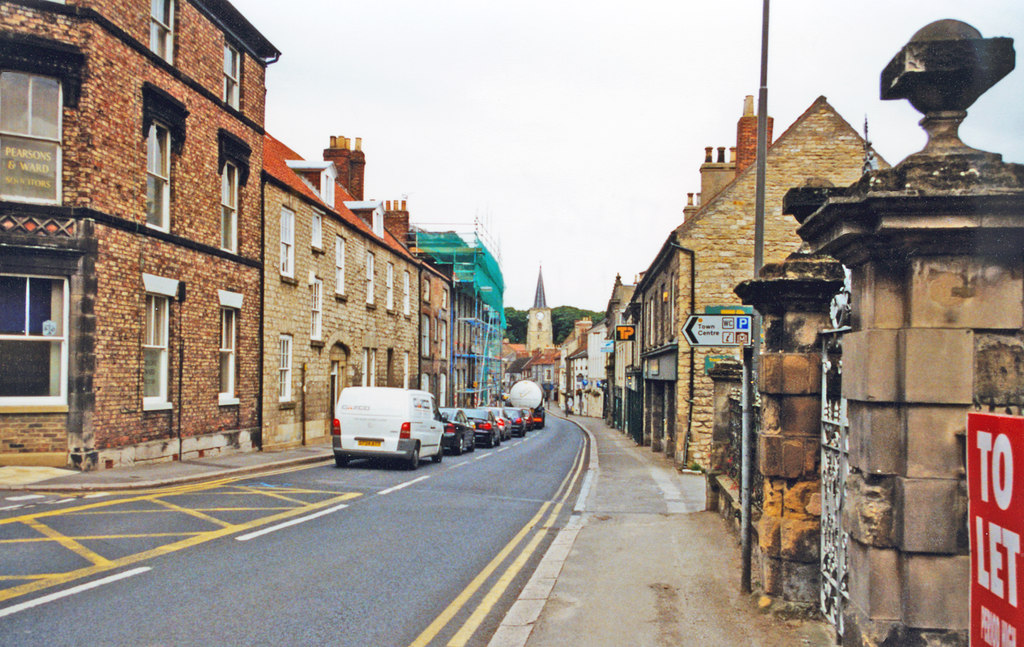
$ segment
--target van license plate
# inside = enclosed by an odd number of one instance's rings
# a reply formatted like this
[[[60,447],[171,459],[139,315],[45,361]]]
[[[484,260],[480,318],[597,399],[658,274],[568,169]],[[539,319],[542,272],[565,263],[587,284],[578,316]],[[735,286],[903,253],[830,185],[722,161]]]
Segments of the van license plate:
[[[381,440],[365,440],[361,439],[357,441],[359,446],[379,447],[383,445]]]

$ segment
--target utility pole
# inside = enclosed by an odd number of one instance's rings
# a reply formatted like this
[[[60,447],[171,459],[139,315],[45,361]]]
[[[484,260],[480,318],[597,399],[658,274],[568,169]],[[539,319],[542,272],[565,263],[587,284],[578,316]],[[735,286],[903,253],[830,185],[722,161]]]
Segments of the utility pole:
[[[751,439],[754,398],[754,385],[757,379],[761,341],[761,317],[755,310],[752,323],[753,348],[749,351],[745,348],[741,453],[741,590],[746,593],[751,591]],[[763,263],[767,135],[767,71],[769,16],[769,0],[763,0],[762,33],[759,95],[758,99],[755,216],[753,279],[757,279]]]

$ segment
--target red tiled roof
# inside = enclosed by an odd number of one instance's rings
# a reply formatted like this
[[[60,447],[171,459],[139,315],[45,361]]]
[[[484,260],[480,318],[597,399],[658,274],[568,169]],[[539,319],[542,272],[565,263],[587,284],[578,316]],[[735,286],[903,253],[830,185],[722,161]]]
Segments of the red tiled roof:
[[[337,216],[344,222],[369,237],[379,240],[394,252],[415,263],[420,263],[404,245],[386,230],[382,239],[372,232],[372,228],[363,220],[346,207],[344,203],[355,200],[340,183],[335,182],[335,203],[332,207],[327,205],[313,189],[307,184],[287,165],[287,161],[297,161],[305,159],[268,133],[264,137],[264,169],[269,175],[321,208],[325,209]]]

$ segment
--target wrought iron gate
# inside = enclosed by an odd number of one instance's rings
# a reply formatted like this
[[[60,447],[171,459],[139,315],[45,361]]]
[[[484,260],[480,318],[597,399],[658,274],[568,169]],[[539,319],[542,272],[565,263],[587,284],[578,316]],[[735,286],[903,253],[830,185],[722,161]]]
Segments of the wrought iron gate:
[[[821,576],[820,600],[822,613],[834,626],[839,637],[844,633],[843,613],[849,599],[848,576],[848,536],[841,526],[845,501],[845,486],[848,473],[848,431],[847,404],[841,393],[842,358],[841,339],[847,327],[822,332],[822,397],[820,470],[822,503],[820,560]]]

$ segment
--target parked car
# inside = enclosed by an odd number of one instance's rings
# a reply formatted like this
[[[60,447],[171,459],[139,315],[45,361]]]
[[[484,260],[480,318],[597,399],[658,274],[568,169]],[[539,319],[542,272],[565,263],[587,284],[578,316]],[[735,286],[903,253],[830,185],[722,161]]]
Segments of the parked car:
[[[473,452],[476,446],[475,437],[475,428],[461,408],[439,408],[443,424],[443,435],[442,442],[445,450],[455,455],[460,455],[464,452]]]
[[[522,407],[518,409],[522,412],[524,423],[524,427],[526,431],[532,431],[535,427],[533,417],[533,413],[531,409],[527,407]]]
[[[518,408],[505,408],[510,417],[510,431],[511,435],[525,436],[527,429],[527,423],[522,409]]]
[[[464,413],[474,426],[476,444],[488,447],[494,447],[501,444],[501,436],[497,422],[497,419],[493,412],[485,408],[476,408],[474,409],[465,409]]]
[[[501,433],[502,440],[510,440],[512,436],[511,422],[512,418],[511,414],[503,407],[487,407],[487,409],[493,412],[498,421],[499,429]]]
[[[430,456],[437,464],[443,460],[442,422],[432,394],[424,391],[385,387],[348,387],[341,391],[336,408],[337,415],[332,424],[332,442],[336,466],[343,467],[353,458],[381,458],[402,459],[409,469],[417,469],[421,456]]]

